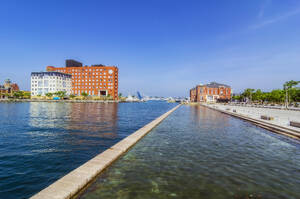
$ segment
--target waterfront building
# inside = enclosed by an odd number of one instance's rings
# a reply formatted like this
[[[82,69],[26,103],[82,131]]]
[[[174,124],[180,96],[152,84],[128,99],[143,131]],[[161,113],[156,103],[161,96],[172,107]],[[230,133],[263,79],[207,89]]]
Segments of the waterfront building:
[[[78,62],[74,60],[66,60],[66,67],[61,67],[47,66],[47,71],[56,71],[64,73],[71,74],[72,76],[72,89],[71,93],[77,96],[79,96],[83,93],[93,96],[110,96],[114,99],[118,99],[118,68],[115,66],[105,66],[100,64],[98,65],[86,66],[82,66],[82,63]]]
[[[204,85],[200,84],[190,90],[190,101],[193,102],[210,102],[225,101],[229,101],[231,98],[231,91],[232,93],[231,87],[227,85],[214,82],[210,82],[212,83],[206,84]]]
[[[66,96],[71,94],[72,84],[72,76],[69,74],[67,74],[59,72],[32,72],[31,75],[31,96],[36,96],[41,95],[39,96],[44,96],[48,93],[54,93],[60,91],[66,92]]]
[[[3,85],[0,85],[0,98],[4,98],[8,96],[12,96],[14,92],[19,91],[19,87],[16,83],[12,83],[10,79],[7,79],[5,80]]]

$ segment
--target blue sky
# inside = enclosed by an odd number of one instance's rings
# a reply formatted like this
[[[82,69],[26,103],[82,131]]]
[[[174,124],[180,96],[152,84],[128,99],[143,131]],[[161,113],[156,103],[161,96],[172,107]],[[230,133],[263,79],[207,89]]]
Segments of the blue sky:
[[[276,88],[281,88],[284,82],[290,80],[300,80],[300,0],[250,0],[246,1],[230,0],[223,1],[215,0],[198,1],[180,0],[151,0],[139,1],[124,0],[97,1],[29,0],[0,0],[0,81],[9,78],[18,83],[22,89],[30,90],[30,73],[34,71],[43,71],[47,65],[64,66],[64,61],[68,58],[76,59],[87,65],[96,64],[115,65],[119,67],[119,91],[125,94],[134,93],[138,90],[142,93],[148,95],[173,96],[187,96],[190,88],[200,83],[206,83],[214,81],[231,85],[235,92],[239,92],[246,88],[260,88],[266,91]]]

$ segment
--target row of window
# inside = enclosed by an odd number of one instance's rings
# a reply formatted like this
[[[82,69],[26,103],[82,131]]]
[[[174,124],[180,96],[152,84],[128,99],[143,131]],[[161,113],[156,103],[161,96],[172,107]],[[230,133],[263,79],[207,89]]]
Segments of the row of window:
[[[43,81],[31,81],[32,84],[42,84],[44,81],[44,84],[53,83],[51,84],[66,82],[67,83],[71,83],[71,81],[55,80],[57,81],[53,80],[49,80],[51,81],[45,80]]]
[[[105,71],[109,69],[104,69],[92,68],[86,69],[82,68],[76,69],[69,69],[69,70],[65,68],[63,69],[57,69],[58,72],[70,71],[71,72],[81,72],[96,71]]]
[[[38,89],[36,88],[32,88],[31,91],[34,92],[35,91],[47,93],[49,92],[62,91],[71,91],[71,89],[62,89],[48,88],[38,88]]]
[[[101,84],[106,85],[106,83],[73,83],[73,86],[76,85],[74,86],[79,85],[103,85]],[[107,85],[113,85],[113,83],[107,83]]]
[[[61,80],[72,79],[70,78],[65,77],[51,76],[32,76],[31,79],[56,79]]]
[[[63,87],[70,86],[71,84],[71,82],[68,82],[62,81],[54,83],[56,82],[51,82],[49,83],[46,79],[43,83],[43,81],[38,81],[38,83],[32,83],[31,86],[34,87],[48,87],[63,86]]]
[[[61,82],[63,83],[50,84],[46,83],[42,84],[43,83],[35,84],[31,84],[31,87],[52,87],[67,86],[71,86],[71,84],[69,83]]]
[[[221,95],[224,94],[223,90],[219,90],[221,91],[219,93],[218,90],[214,89],[215,90],[209,89],[208,88],[208,93],[211,94],[216,94],[220,93]],[[202,88],[200,88],[200,93],[204,93],[206,91],[207,93],[207,90],[205,90]],[[225,90],[225,94],[229,94],[229,90]]]
[[[90,80],[78,79],[79,80],[76,79],[72,82],[86,82],[90,81],[88,82],[99,81],[106,81],[106,79],[97,79],[93,80],[89,79]],[[107,81],[109,82],[113,82],[112,79],[108,79]]]
[[[82,72],[78,73],[80,72],[76,73],[78,72],[74,73],[68,73],[68,72],[66,73],[73,75],[71,76],[82,75],[104,75],[108,74],[104,72],[105,73],[99,72],[92,72],[86,73]]]
[[[74,89],[94,89],[103,88],[112,89],[114,88],[110,86],[106,86],[104,85],[102,86],[92,86],[86,87],[88,86],[82,86],[74,87]]]
[[[91,78],[95,79],[96,78],[111,78],[111,79],[114,77],[110,76],[93,76],[95,75],[91,76],[83,75],[82,76],[78,75],[79,76],[72,76],[72,79],[76,79],[87,78],[85,79]]]
[[[79,95],[83,93],[83,92],[88,94],[91,95],[98,95],[99,93],[99,91],[95,90],[86,90],[82,89],[84,90],[76,90],[72,92],[72,93],[76,95],[77,93]],[[108,90],[106,90],[106,91],[108,95]],[[102,89],[101,91],[103,91]],[[116,94],[115,95],[116,97]]]

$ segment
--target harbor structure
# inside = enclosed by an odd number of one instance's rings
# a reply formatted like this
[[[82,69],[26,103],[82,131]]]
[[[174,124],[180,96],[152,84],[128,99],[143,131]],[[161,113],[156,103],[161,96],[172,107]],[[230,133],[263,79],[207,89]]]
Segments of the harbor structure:
[[[88,66],[82,66],[82,63],[78,62],[74,60],[66,60],[66,67],[61,67],[47,66],[47,71],[55,71],[65,73],[72,75],[72,89],[71,93],[77,96],[79,96],[85,93],[91,96],[111,96],[114,100],[118,100],[118,68],[115,66],[106,66],[101,64]]]
[[[58,72],[52,71],[54,72],[32,72],[31,75],[31,96],[44,96],[48,93],[54,93],[60,91],[62,91],[66,93],[66,95],[70,95],[71,94],[72,86],[72,76],[69,74]]]
[[[7,97],[8,96],[12,96],[14,92],[19,91],[19,87],[18,84],[14,83],[12,83],[10,79],[7,79],[5,80],[3,85],[0,85],[0,99],[3,98]]]
[[[214,82],[212,82],[208,84],[200,84],[190,90],[190,101],[193,102],[206,102],[213,103],[219,101],[228,101],[231,99],[231,95],[232,91],[231,87],[227,85]]]

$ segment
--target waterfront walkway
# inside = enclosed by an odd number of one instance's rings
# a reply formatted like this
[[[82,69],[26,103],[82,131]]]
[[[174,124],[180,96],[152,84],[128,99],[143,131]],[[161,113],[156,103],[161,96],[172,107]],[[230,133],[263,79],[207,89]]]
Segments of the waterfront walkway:
[[[299,136],[300,134],[300,128],[290,126],[290,121],[293,121],[300,122],[300,111],[288,110],[279,109],[261,108],[245,106],[226,105],[222,104],[208,104],[207,106],[218,109],[224,111],[233,112],[233,110],[236,110],[236,114],[238,114],[251,118],[255,119],[272,124],[276,125],[299,132]],[[261,119],[261,115],[272,117],[275,119],[273,120],[265,120]]]
[[[79,198],[85,199],[104,198],[209,198],[217,199],[238,198],[268,198],[293,199],[300,198],[300,172],[299,168],[300,162],[300,145],[299,141],[275,134],[245,121],[219,112],[202,106],[181,106],[123,156],[102,173],[99,177]]]

